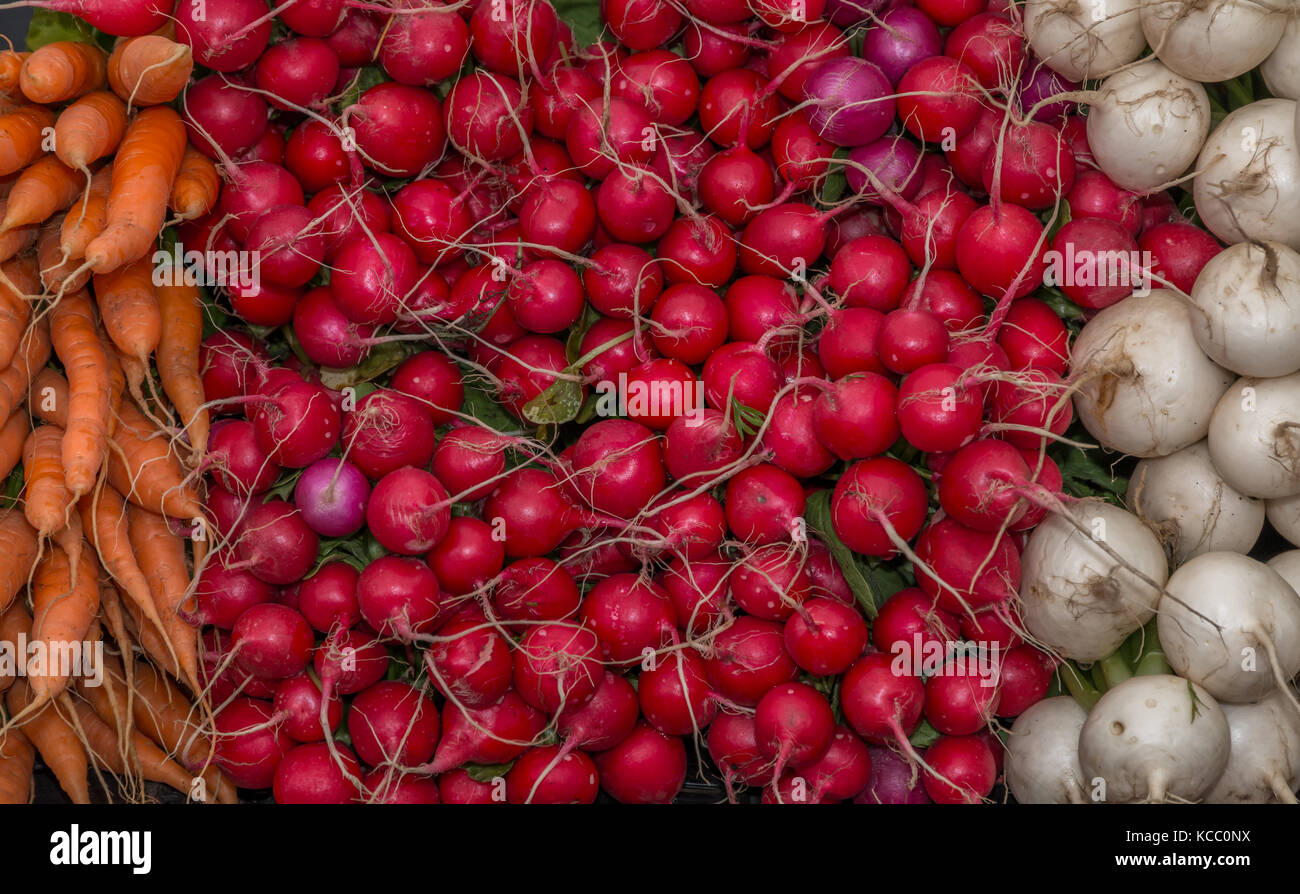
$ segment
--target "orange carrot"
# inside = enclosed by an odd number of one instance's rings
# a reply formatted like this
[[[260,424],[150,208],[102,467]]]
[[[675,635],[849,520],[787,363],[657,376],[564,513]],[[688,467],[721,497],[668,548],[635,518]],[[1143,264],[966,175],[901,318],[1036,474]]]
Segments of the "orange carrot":
[[[88,296],[80,291],[62,297],[51,309],[51,334],[55,352],[64,368],[69,384],[68,421],[63,439],[61,452],[66,482],[75,499],[88,492],[94,484],[105,455],[107,440],[107,426],[110,409],[110,385],[107,355],[96,331],[95,312]]]
[[[0,566],[0,612],[4,611],[19,593],[23,591],[30,579],[39,548],[37,535],[20,511],[12,507],[0,513],[0,553],[4,558]]]
[[[54,113],[40,105],[26,105],[0,115],[0,175],[6,175],[22,169],[46,152],[46,129],[53,127],[55,120]]]
[[[179,169],[186,144],[186,135],[182,121],[176,112],[166,106],[154,106],[142,110],[130,124],[115,156],[114,171],[108,203],[106,228],[86,248],[86,258],[96,273],[108,273],[130,262],[143,258],[150,250],[165,220],[168,196]]]
[[[58,157],[51,155],[39,159],[24,170],[7,197],[3,218],[0,222],[0,233],[30,224],[41,223],[56,212],[67,209],[83,193],[87,180],[75,169],[64,164]]]
[[[126,382],[121,356],[105,331],[102,320],[100,319],[98,329],[99,339],[105,350],[109,365],[110,399],[110,405],[111,411],[109,420],[108,431],[110,438],[115,434],[119,420],[118,411]]]
[[[31,307],[24,295],[38,293],[37,282],[30,275],[31,263],[10,261],[0,265],[0,298],[0,370],[8,366],[30,321]]]
[[[203,216],[215,206],[220,193],[220,178],[215,164],[206,156],[191,147],[187,147],[183,158],[181,167],[173,186],[169,204],[183,221]]]
[[[26,251],[36,240],[38,233],[38,227],[31,225],[16,228],[0,233],[0,261],[8,260]],[[7,197],[0,200],[0,216],[3,216],[7,207]]]
[[[186,562],[185,541],[169,529],[167,518],[132,505],[128,510],[128,532],[132,548],[148,583],[165,637],[172,645],[189,684],[198,690],[197,631],[180,616],[181,608],[187,597],[190,582]]]
[[[121,599],[117,588],[105,588],[102,593],[106,604],[115,604],[130,620],[129,626],[134,636],[134,641],[143,649],[146,657],[168,674],[178,679],[184,675],[169,651],[169,647],[156,626],[151,623],[130,601]]]
[[[0,94],[12,94],[19,86],[19,78],[23,62],[30,56],[30,52],[22,52],[11,50],[0,51]]]
[[[57,41],[39,48],[25,60],[20,71],[20,90],[32,102],[46,104],[61,103],[105,86],[107,57],[103,50],[93,44],[79,41]]]
[[[87,780],[89,765],[85,749],[73,726],[51,705],[36,713],[26,716],[19,725],[72,801],[77,804],[90,804]],[[33,696],[27,680],[19,680],[7,694],[6,701],[12,714],[17,715],[33,703]]]
[[[43,424],[34,428],[25,441],[23,453],[26,498],[24,502],[24,511],[27,519],[42,538],[61,530],[66,524],[73,497],[66,483],[61,457],[63,430],[55,426]]]
[[[153,280],[155,268],[151,258],[144,257],[109,273],[94,275],[94,290],[104,325],[113,343],[124,356],[147,364],[149,357],[158,346],[163,327]]]
[[[55,127],[55,153],[64,164],[75,169],[84,169],[94,161],[112,154],[123,138],[127,125],[127,112],[125,104],[113,92],[97,91],[86,95],[69,106],[59,115]]]
[[[70,208],[61,227],[60,246],[70,259],[78,260],[84,257],[86,246],[102,232],[106,223],[108,198],[111,185],[112,169],[111,164],[93,174],[87,195]]]
[[[141,570],[131,546],[128,531],[128,519],[125,500],[112,487],[107,486],[81,497],[78,505],[86,538],[96,549],[104,568],[127,599],[136,605],[153,624],[162,630],[162,622],[158,615],[147,579]]]
[[[123,401],[118,409],[119,423],[114,435],[108,467],[108,479],[111,485],[132,504],[176,518],[196,519],[201,517],[202,511],[198,496],[186,479],[186,473],[167,436],[161,432],[129,401]]]
[[[31,617],[21,601],[14,601],[7,610],[0,611],[0,643],[13,644],[16,667],[0,665],[0,694],[5,693],[21,675],[24,670],[26,661],[26,652],[18,647],[19,641],[29,641],[31,632]]]
[[[169,102],[177,97],[188,82],[193,68],[191,47],[158,35],[146,35],[120,41],[113,50],[108,63],[107,76],[114,93],[134,106],[149,106]]]
[[[30,326],[19,340],[18,348],[12,361],[0,374],[0,417],[7,419],[10,414],[22,404],[25,399],[33,373],[43,368],[50,358],[51,348],[48,320],[42,316],[34,325]]]
[[[0,483],[4,482],[21,460],[22,446],[31,427],[26,413],[20,409],[13,413],[0,429]],[[0,600],[4,593],[0,592]]]
[[[39,269],[41,282],[47,291],[60,295],[84,288],[90,282],[91,271],[82,267],[81,260],[65,257],[59,243],[62,226],[67,214],[58,214],[41,226],[37,240],[36,257]]]
[[[38,674],[29,662],[27,676],[33,695],[37,701],[51,700],[67,687],[71,667],[65,659],[86,640],[100,605],[100,597],[96,566],[89,550],[80,550],[80,559],[74,569],[63,547],[52,543],[37,565],[31,588],[33,604],[32,642],[44,644],[44,654],[49,658]],[[63,656],[57,662],[54,656]]]
[[[202,382],[199,370],[199,347],[202,336],[203,318],[201,300],[196,286],[159,286],[156,291],[161,316],[169,322],[163,329],[155,360],[163,389],[178,412],[188,434],[191,446],[199,455],[206,451],[210,412],[205,408]]]
[[[27,738],[19,729],[15,728],[0,734],[0,805],[27,804],[31,799],[35,751]]]

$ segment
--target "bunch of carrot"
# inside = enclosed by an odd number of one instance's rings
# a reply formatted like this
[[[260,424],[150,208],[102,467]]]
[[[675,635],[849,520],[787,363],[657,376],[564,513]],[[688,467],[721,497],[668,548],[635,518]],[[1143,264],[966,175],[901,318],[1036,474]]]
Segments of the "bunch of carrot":
[[[212,764],[201,695],[197,633],[181,616],[191,588],[191,560],[202,561],[204,523],[194,467],[206,446],[208,423],[197,359],[204,317],[196,286],[156,286],[152,255],[170,213],[185,219],[212,209],[220,184],[212,163],[188,148],[182,118],[169,106],[191,77],[190,50],[163,34],[120,39],[110,55],[93,43],[55,42],[30,53],[0,52],[0,478],[15,496],[0,506],[0,644],[31,643],[10,675],[0,672],[0,803],[29,800],[35,752],[75,802],[88,801],[90,770],[106,785],[104,770],[117,776],[122,797],[138,798],[141,779],[163,782],[202,800],[233,800],[234,790]],[[68,644],[97,644],[106,656],[102,676],[70,674],[66,666],[26,658],[57,653]]]

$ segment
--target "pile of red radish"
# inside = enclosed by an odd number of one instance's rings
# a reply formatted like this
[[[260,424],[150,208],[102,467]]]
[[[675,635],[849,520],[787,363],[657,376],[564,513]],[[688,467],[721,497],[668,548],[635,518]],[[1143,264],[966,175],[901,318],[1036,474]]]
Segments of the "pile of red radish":
[[[1016,8],[1002,0],[602,0],[600,41],[582,47],[546,0],[396,0],[390,5],[314,0],[269,9],[262,0],[219,0],[200,21],[181,3],[175,30],[205,69],[185,95],[192,141],[221,162],[227,181],[217,210],[181,229],[186,249],[239,252],[258,284],[213,290],[232,317],[203,343],[204,385],[214,411],[206,492],[217,540],[195,587],[222,770],[243,789],[272,789],[277,802],[498,802],[671,802],[690,777],[721,781],[728,797],[780,802],[977,802],[995,796],[1008,721],[1053,691],[1056,662],[1031,644],[1019,619],[1020,554],[1030,530],[1060,505],[1072,412],[1067,374],[1070,330],[1058,309],[1089,314],[1129,295],[1080,261],[1043,288],[1058,259],[1147,251],[1155,272],[1186,291],[1219,244],[1182,218],[1168,192],[1139,197],[1097,171],[1068,84],[1028,52]]]

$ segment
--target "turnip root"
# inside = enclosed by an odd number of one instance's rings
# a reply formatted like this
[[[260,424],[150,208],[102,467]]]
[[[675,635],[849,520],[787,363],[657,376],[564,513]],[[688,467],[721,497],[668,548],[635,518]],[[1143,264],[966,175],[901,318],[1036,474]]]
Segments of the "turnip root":
[[[1130,478],[1126,502],[1131,511],[1153,528],[1165,547],[1175,567],[1201,553],[1218,550],[1246,553],[1253,547],[1263,527],[1265,516],[1264,502],[1240,494],[1224,482],[1211,461],[1207,443],[1202,441],[1167,456],[1139,462]]]
[[[1093,661],[1109,656],[1128,635],[1151,619],[1161,595],[1158,589],[1134,571],[1162,586],[1168,575],[1164,551],[1153,532],[1135,516],[1111,504],[1096,500],[1081,500],[1066,508],[1072,519],[1052,514],[1032,532],[1021,558],[1021,616],[1027,630],[1039,642],[1074,660]],[[1106,544],[1123,562],[1118,561],[1100,545]]]
[[[1268,566],[1272,568],[1295,590],[1300,594],[1300,549],[1296,550],[1289,550],[1279,554],[1268,561]]]
[[[1244,495],[1272,499],[1300,494],[1300,372],[1285,377],[1266,379],[1243,377],[1224,393],[1212,415],[1208,431],[1208,446],[1215,466],[1228,484]]]
[[[1227,765],[1218,781],[1205,797],[1207,803],[1297,803],[1295,792],[1300,788],[1300,717],[1280,693],[1274,693],[1255,703],[1242,705],[1226,704],[1222,706],[1230,730],[1231,748]]]
[[[1189,295],[1193,304],[1192,325],[1199,346],[1216,363],[1241,375],[1268,377],[1284,376],[1300,370],[1300,352],[1295,349],[1300,340],[1300,255],[1283,244],[1266,242],[1238,242],[1211,258],[1200,273]]]
[[[1206,688],[1217,700],[1236,703],[1257,701],[1300,672],[1300,597],[1275,569],[1239,553],[1211,552],[1193,558],[1171,575],[1158,608],[1157,630],[1168,661],[1174,671]]]
[[[1087,120],[1088,141],[1099,166],[1118,185],[1137,192],[1150,191],[1179,177],[1194,161],[1209,132],[1211,111],[1207,93],[1199,82],[1180,76],[1152,58],[1111,75],[1099,87]]]
[[[1260,72],[1270,93],[1276,97],[1300,101],[1300,14],[1293,13],[1288,20],[1279,42],[1269,57],[1260,65]]]
[[[1196,209],[1205,226],[1224,242],[1236,243],[1248,239],[1278,241],[1300,251],[1300,140],[1296,135],[1296,101],[1283,99],[1264,99],[1237,109],[1226,116],[1205,142],[1199,156],[1193,190]]]
[[[1027,804],[1081,803],[1087,800],[1085,777],[1078,758],[1079,736],[1088,714],[1071,696],[1059,696],[1039,701],[1018,716],[1006,741],[1005,772],[1006,784],[1018,803]]]
[[[1139,15],[1140,0],[1027,0],[1024,9],[1024,25],[1026,36],[1035,54],[1054,70],[1072,81],[1100,78],[1137,58],[1146,46]]]
[[[1205,438],[1215,406],[1234,378],[1204,355],[1193,336],[1190,308],[1173,291],[1155,290],[1149,296],[1132,296],[1099,312],[1082,330],[1073,348],[1073,374],[1079,384],[1074,406],[1087,431],[1107,448],[1139,457],[1165,456]]]
[[[1300,495],[1266,501],[1266,517],[1272,527],[1282,536],[1294,546],[1300,546]]]
[[[1248,0],[1147,0],[1141,8],[1141,26],[1147,42],[1162,62],[1177,74],[1203,82],[1220,82],[1234,78],[1250,70],[1267,58],[1277,44],[1283,19],[1276,7]]]
[[[1230,734],[1224,711],[1205,689],[1180,677],[1169,675],[1134,676],[1107,691],[1091,710],[1079,736],[1079,760],[1089,787],[1106,802],[1116,803],[1181,801],[1198,801],[1220,777],[1230,755]]]

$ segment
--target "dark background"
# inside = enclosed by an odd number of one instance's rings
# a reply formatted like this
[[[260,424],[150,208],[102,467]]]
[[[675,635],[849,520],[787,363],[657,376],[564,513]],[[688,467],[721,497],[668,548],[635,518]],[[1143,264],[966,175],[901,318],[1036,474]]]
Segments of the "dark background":
[[[25,40],[28,26],[33,10],[29,8],[16,8],[12,9],[0,10],[0,34],[12,42],[14,49],[21,50],[25,49]]]

